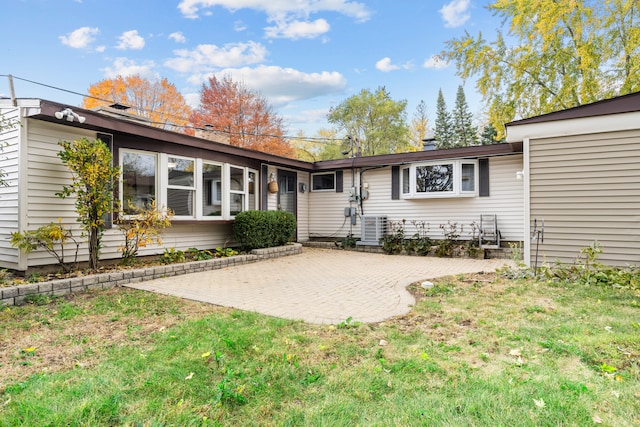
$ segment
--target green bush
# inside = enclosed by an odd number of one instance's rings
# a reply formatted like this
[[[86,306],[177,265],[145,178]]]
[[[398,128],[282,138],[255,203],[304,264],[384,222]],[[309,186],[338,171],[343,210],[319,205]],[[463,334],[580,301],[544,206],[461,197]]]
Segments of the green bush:
[[[240,244],[243,249],[247,250],[271,247],[284,245],[294,238],[297,226],[295,216],[291,213],[283,211],[261,211],[254,210],[237,213],[233,227],[234,240]]]

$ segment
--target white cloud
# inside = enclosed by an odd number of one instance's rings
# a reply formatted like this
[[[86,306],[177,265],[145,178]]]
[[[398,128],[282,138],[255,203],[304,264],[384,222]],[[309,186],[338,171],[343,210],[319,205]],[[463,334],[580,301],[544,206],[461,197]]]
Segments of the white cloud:
[[[154,71],[155,65],[154,61],[146,61],[140,64],[139,64],[132,60],[122,57],[117,57],[114,61],[111,67],[107,67],[101,70],[104,72],[105,78],[114,78],[119,75],[124,76],[135,75],[137,74],[149,80],[160,80],[160,74]]]
[[[432,55],[431,57],[426,60],[423,64],[423,67],[426,68],[433,69],[437,69],[437,70],[446,68],[450,65],[447,61],[443,60],[436,55]]]
[[[325,19],[318,19],[314,21],[303,21],[279,22],[274,26],[265,28],[265,36],[268,38],[283,38],[296,40],[302,38],[312,39],[326,33],[330,30],[330,25]]]
[[[194,19],[198,18],[200,10],[219,6],[232,11],[243,9],[253,9],[262,11],[266,13],[270,21],[275,21],[290,17],[286,20],[291,20],[291,17],[301,17],[306,18],[312,14],[325,11],[341,13],[341,14],[352,17],[361,22],[367,21],[370,17],[371,13],[364,4],[356,1],[342,0],[321,0],[311,1],[289,0],[272,0],[268,1],[262,0],[183,0],[179,3],[178,8],[185,17]]]
[[[470,14],[468,12],[470,5],[470,0],[452,0],[452,1],[444,5],[439,11],[445,23],[445,27],[450,28],[455,28],[461,26],[470,18]]]
[[[186,37],[181,33],[183,32],[174,32],[168,35],[169,39],[171,39],[178,43],[185,43],[186,41]]]
[[[258,63],[264,61],[268,52],[264,46],[259,43],[253,42],[245,43],[232,43],[219,47],[215,45],[206,44],[197,46],[194,50],[180,49],[173,52],[177,56],[166,61],[163,65],[180,72],[189,72],[212,71],[217,68],[234,67]]]
[[[115,47],[118,49],[125,50],[130,49],[134,50],[138,50],[142,49],[145,45],[145,39],[138,34],[137,30],[131,30],[123,33],[119,38],[119,44]]]
[[[375,67],[380,71],[384,72],[388,72],[400,69],[400,66],[391,64],[391,59],[388,57],[386,57],[382,59],[378,61],[377,60]]]
[[[244,24],[244,22],[240,20],[236,21],[235,21],[233,26],[234,30],[234,31],[239,32],[245,31],[247,28],[246,24]]]
[[[389,72],[397,70],[402,69],[408,70],[413,68],[412,62],[408,62],[404,64],[400,65],[392,64],[390,57],[386,57],[376,62],[375,68],[383,72]]]
[[[78,49],[86,48],[95,40],[95,36],[100,32],[98,28],[85,27],[81,27],[64,36],[59,37],[63,45]]]
[[[261,65],[255,68],[246,67],[225,69],[213,74],[207,73],[192,75],[189,79],[189,84],[198,85],[204,83],[213,75],[221,79],[228,76],[235,81],[241,82],[249,89],[257,92],[266,97],[274,106],[280,106],[289,102],[309,99],[330,94],[341,93],[346,86],[346,79],[342,74],[335,72],[306,73],[290,68]]]

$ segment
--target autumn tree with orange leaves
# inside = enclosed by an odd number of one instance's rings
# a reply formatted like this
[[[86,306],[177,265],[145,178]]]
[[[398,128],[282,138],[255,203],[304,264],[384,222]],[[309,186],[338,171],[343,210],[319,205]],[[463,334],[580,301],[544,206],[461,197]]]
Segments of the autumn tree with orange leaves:
[[[200,106],[194,110],[191,116],[191,124],[197,128],[211,127],[214,131],[228,133],[230,145],[237,146],[287,157],[294,157],[295,153],[292,147],[283,137],[284,133],[283,119],[278,116],[265,98],[247,89],[243,84],[233,81],[229,76],[220,80],[215,77],[211,77],[208,82],[202,85],[200,96]]]
[[[125,112],[148,118],[152,125],[163,129],[181,132],[185,132],[185,127],[188,123],[191,110],[184,98],[172,83],[165,78],[153,82],[138,75],[133,75],[125,77],[119,76],[113,79],[106,79],[91,85],[88,91],[93,98],[85,98],[83,107],[89,109],[99,106],[106,106],[117,103],[131,107]]]

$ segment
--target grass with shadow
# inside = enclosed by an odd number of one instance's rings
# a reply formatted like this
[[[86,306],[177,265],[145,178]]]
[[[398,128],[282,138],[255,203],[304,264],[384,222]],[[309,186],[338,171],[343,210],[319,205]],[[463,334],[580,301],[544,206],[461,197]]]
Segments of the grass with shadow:
[[[526,280],[513,281],[491,275],[480,274],[442,278],[429,290],[411,286],[417,301],[412,313],[376,324],[363,324],[352,318],[333,326],[317,326],[127,289],[117,289],[73,295],[0,311],[0,426],[127,425],[395,426],[575,425],[640,426],[640,294],[635,290],[578,285],[557,285]]]

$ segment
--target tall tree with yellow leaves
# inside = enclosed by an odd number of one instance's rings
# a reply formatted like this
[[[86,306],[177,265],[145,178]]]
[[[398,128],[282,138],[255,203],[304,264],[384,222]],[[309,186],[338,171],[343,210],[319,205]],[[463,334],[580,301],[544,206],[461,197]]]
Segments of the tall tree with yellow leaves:
[[[88,109],[100,106],[106,106],[117,103],[130,107],[127,112],[149,119],[152,125],[164,129],[184,132],[191,113],[191,108],[187,105],[185,100],[176,87],[165,78],[157,81],[151,81],[138,75],[133,75],[125,77],[119,76],[113,79],[106,79],[91,85],[88,91],[93,98],[85,98],[83,107]]]
[[[636,0],[495,0],[488,7],[508,25],[508,37],[501,30],[493,41],[488,41],[480,34],[474,36],[470,34],[448,41],[441,57],[456,64],[458,75],[465,79],[476,75],[476,87],[488,104],[490,124],[499,131],[498,139],[502,136],[503,125],[508,121],[568,108],[640,90],[640,2]]]
[[[228,133],[230,145],[237,146],[287,157],[295,157],[295,151],[284,137],[285,132],[282,118],[278,116],[265,98],[251,91],[242,84],[234,81],[228,76],[221,79],[212,76],[207,83],[202,85],[200,93],[200,106],[191,114],[191,121],[194,127],[199,128],[210,127],[215,131]]]

